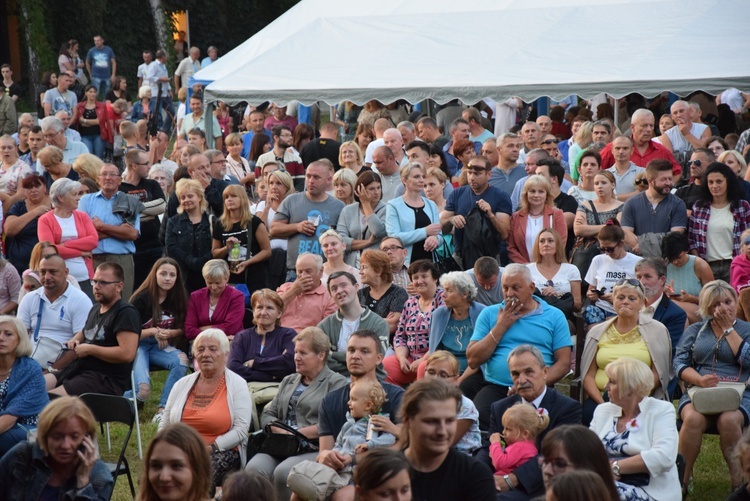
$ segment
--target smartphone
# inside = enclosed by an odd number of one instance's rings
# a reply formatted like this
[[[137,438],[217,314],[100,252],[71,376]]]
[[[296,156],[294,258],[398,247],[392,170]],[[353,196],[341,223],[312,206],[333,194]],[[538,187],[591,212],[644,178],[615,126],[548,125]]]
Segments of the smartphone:
[[[602,295],[606,294],[606,288],[604,288],[597,290],[595,288],[594,292],[599,296],[603,296]]]
[[[673,292],[668,292],[667,296],[668,295],[670,297],[677,297],[681,295],[681,294],[675,291],[671,291]]]
[[[83,442],[83,441],[79,444],[78,449],[81,453],[85,455],[86,453],[86,448]],[[90,437],[89,433],[84,436],[86,437]]]

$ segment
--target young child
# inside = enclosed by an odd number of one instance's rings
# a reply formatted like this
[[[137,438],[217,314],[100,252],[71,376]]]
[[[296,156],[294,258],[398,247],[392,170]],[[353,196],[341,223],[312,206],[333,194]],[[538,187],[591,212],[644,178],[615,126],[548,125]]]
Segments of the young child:
[[[481,447],[481,434],[478,421],[478,412],[473,402],[467,397],[462,395],[461,407],[457,416],[457,431],[453,445],[457,450],[471,456],[475,451]],[[452,353],[444,350],[438,350],[426,357],[425,366],[425,379],[440,379],[451,384],[458,385],[460,366],[458,361]]]
[[[23,281],[23,287],[26,292],[31,292],[41,287],[41,283],[39,275],[35,271],[31,270],[27,270],[22,273]]]
[[[355,455],[376,447],[385,447],[395,444],[396,436],[386,432],[378,432],[369,427],[371,415],[378,413],[386,399],[386,392],[377,381],[359,380],[351,385],[348,407],[347,420],[337,437],[333,448],[343,459],[344,467],[337,471],[328,466],[311,461],[304,461],[294,466],[290,472],[287,482],[288,487],[294,492],[292,499],[313,500],[321,500],[330,498],[335,491],[348,485],[352,476]]]
[[[503,433],[495,433],[490,436],[490,455],[495,471],[495,475],[506,475],[512,473],[516,468],[537,456],[538,452],[535,443],[535,438],[550,424],[548,415],[539,413],[533,406],[523,403],[519,403],[506,410],[502,417]],[[502,437],[507,445],[504,449],[500,442]]]

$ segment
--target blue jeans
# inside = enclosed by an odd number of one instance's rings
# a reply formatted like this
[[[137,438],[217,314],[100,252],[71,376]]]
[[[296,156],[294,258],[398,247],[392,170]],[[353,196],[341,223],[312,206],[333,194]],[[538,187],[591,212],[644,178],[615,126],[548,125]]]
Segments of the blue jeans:
[[[150,366],[167,369],[169,373],[164,385],[159,404],[159,407],[165,407],[171,389],[178,380],[186,375],[188,369],[186,356],[181,360],[181,351],[170,345],[163,349],[159,349],[157,340],[152,337],[139,341],[138,350],[138,357],[134,368],[135,382],[138,389],[142,383],[150,386],[150,377],[149,370]],[[126,396],[130,397],[132,393],[127,391]]]
[[[95,78],[91,77],[91,85],[95,87],[97,91],[99,99],[103,100],[109,90],[111,86],[111,82],[109,77],[105,78]]]
[[[27,440],[27,436],[28,430],[25,428],[18,424],[14,424],[10,429],[0,434],[0,457],[1,457],[18,443]]]
[[[81,136],[81,141],[85,144],[89,151],[89,152],[102,159],[104,158],[105,147],[104,142],[100,135],[95,135]]]

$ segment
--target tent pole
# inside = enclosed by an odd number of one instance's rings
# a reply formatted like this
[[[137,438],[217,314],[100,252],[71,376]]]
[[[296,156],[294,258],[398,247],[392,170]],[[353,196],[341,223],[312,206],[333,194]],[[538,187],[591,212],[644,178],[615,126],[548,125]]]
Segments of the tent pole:
[[[215,141],[213,133],[213,119],[214,103],[210,101],[206,106],[204,113],[206,119],[204,120],[207,145],[209,149],[215,148]]]

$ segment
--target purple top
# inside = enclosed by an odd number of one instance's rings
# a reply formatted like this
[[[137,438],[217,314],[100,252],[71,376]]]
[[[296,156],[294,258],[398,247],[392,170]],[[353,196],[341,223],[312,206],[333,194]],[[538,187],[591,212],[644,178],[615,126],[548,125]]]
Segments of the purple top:
[[[294,344],[292,340],[297,334],[293,329],[278,326],[266,334],[265,346],[262,346],[262,335],[258,334],[255,327],[241,331],[234,338],[231,344],[227,364],[228,368],[249,382],[279,382],[286,376],[295,372],[294,355]],[[249,360],[255,360],[251,369],[242,364]]]

